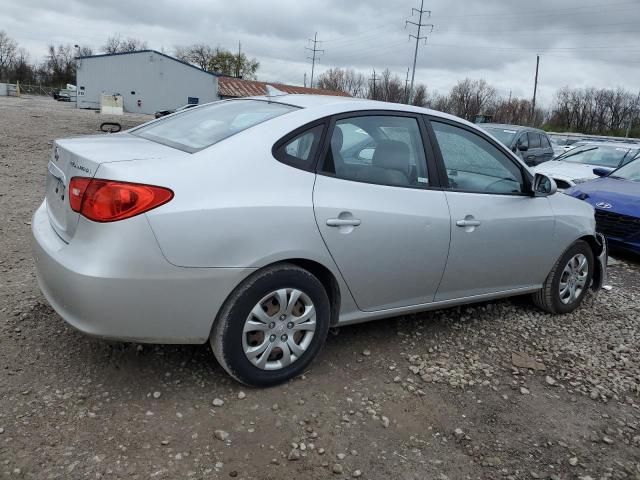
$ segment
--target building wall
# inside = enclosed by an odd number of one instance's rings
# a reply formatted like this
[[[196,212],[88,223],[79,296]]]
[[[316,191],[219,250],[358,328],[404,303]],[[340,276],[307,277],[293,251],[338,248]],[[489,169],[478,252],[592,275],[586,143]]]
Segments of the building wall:
[[[187,104],[189,96],[198,98],[200,104],[218,100],[217,76],[208,73],[156,52],[147,51],[128,54],[121,54],[80,58],[78,62],[77,78],[78,96],[78,108],[100,108],[101,94],[119,94],[123,96],[124,112],[152,114],[159,110],[171,109]],[[142,103],[138,107],[138,99]]]

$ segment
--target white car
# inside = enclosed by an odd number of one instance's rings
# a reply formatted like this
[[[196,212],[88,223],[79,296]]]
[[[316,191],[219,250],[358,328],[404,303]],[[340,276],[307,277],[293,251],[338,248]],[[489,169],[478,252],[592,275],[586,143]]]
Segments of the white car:
[[[599,177],[593,172],[596,168],[605,171],[612,171],[632,161],[640,156],[640,145],[632,143],[602,142],[584,142],[568,151],[551,161],[546,162],[532,169],[537,173],[541,173],[555,180],[559,190],[565,190],[577,184],[583,183]]]

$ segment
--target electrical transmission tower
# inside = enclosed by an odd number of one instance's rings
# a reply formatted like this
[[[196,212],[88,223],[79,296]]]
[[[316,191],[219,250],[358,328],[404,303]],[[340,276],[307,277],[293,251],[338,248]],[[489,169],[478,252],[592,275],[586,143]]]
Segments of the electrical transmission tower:
[[[313,88],[314,76],[314,72],[317,55],[319,53],[324,53],[324,50],[318,49],[317,44],[322,42],[317,40],[317,32],[316,32],[313,39],[308,39],[309,42],[313,43],[313,48],[305,47],[306,50],[312,52],[312,56],[306,58],[312,61],[312,68],[310,82],[310,88]]]
[[[427,36],[421,36],[422,28],[429,29],[428,34],[432,33],[434,26],[433,24],[422,23],[423,17],[426,13],[428,19],[431,15],[431,10],[424,10],[424,0],[421,0],[421,5],[420,9],[412,8],[412,17],[415,13],[419,13],[419,19],[417,23],[410,20],[406,20],[405,29],[409,23],[417,27],[417,35],[410,34],[408,38],[415,38],[415,47],[413,63],[413,70],[411,80],[409,95],[409,104],[412,100],[414,95],[414,86],[416,66],[419,44],[420,40],[424,40],[426,45]]]

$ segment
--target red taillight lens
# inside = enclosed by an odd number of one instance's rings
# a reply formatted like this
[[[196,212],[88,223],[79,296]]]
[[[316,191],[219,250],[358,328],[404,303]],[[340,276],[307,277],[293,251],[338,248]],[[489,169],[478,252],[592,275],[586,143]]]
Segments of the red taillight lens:
[[[69,196],[71,208],[91,220],[98,222],[111,222],[126,219],[150,210],[166,203],[173,198],[173,192],[166,188],[148,185],[99,179],[92,179],[84,177],[72,177],[69,187]]]

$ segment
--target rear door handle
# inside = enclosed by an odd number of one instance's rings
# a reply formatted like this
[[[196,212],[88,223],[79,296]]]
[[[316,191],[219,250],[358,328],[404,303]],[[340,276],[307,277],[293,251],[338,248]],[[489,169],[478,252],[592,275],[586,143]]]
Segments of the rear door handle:
[[[354,226],[358,226],[362,223],[360,219],[351,218],[347,219],[336,218],[332,218],[326,220],[326,225],[331,227]]]
[[[458,227],[476,227],[481,225],[481,222],[478,220],[459,220],[455,222]]]

